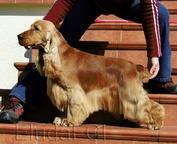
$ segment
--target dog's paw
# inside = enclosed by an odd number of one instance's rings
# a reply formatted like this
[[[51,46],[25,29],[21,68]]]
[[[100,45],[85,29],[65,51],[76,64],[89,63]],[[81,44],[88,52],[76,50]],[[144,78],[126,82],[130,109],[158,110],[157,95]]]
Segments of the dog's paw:
[[[53,123],[53,124],[57,125],[61,125],[62,121],[63,120],[59,117],[55,117]]]
[[[75,126],[71,123],[69,123],[67,119],[63,118],[63,119],[59,117],[55,117],[55,120],[54,118],[53,124],[67,127],[70,126]]]
[[[155,123],[146,125],[148,126],[148,129],[154,130],[158,130],[162,128],[163,126],[163,122],[161,123]]]
[[[149,114],[150,114],[149,116],[151,119],[150,123],[148,125],[149,129],[157,130],[162,128],[164,125],[165,114],[165,110],[163,106],[163,105],[160,104],[156,102],[152,101],[151,102],[151,109]]]

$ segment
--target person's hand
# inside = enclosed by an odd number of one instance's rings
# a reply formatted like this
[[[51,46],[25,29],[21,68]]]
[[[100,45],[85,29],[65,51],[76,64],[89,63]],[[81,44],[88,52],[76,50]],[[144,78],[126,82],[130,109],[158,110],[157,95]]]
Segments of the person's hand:
[[[152,57],[150,60],[150,64],[151,62],[150,67],[150,74],[151,74],[153,75],[149,78],[151,79],[155,78],[157,75],[159,71],[160,67],[159,62],[159,58],[157,57]]]

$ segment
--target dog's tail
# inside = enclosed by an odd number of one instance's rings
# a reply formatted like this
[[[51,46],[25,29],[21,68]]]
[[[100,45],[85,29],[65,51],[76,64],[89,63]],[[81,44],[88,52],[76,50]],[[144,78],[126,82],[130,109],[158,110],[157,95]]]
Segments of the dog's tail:
[[[139,72],[139,76],[140,80],[144,83],[147,83],[149,80],[151,76],[150,71],[149,73],[148,69],[141,65],[136,65],[137,71]]]

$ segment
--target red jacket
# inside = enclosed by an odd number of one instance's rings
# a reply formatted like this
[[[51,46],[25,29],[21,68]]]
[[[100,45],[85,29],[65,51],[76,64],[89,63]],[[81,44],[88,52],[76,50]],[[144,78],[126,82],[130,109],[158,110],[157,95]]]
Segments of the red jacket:
[[[147,44],[148,56],[151,57],[160,57],[161,55],[161,50],[160,33],[159,29],[158,10],[158,1],[156,0],[140,0],[142,8],[142,15],[144,16],[143,27],[146,39]],[[63,19],[69,12],[74,4],[77,0],[57,0],[44,18],[44,19],[52,21],[57,27],[59,24]]]

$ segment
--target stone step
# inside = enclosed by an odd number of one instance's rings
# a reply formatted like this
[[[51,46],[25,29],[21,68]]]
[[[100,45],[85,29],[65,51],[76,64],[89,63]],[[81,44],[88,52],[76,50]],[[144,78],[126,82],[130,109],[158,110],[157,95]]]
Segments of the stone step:
[[[108,41],[103,41],[105,40],[99,41],[95,41],[97,40],[93,41],[88,40],[86,41],[80,41],[79,46],[82,50],[88,50],[88,49],[92,51],[93,50],[94,52],[95,48],[97,50],[134,50],[132,51],[137,50],[141,50],[141,51],[145,50],[145,51],[147,50],[146,45],[145,43],[111,43]],[[171,47],[172,51],[177,51],[177,44],[171,44]]]
[[[177,9],[176,4],[177,6],[177,0],[163,0],[162,2],[169,11],[171,15],[177,15]]]
[[[177,0],[164,0],[162,1],[161,1],[166,7],[169,11],[170,13],[170,19],[172,20],[176,20],[177,18],[177,6],[176,8],[177,4]]]
[[[166,126],[177,126],[177,110],[176,112],[177,106],[177,95],[163,94],[149,94],[150,99],[152,99],[162,104],[163,104],[164,108],[165,106],[166,116],[164,124]]]
[[[146,44],[125,43],[116,43],[118,44],[111,43],[107,41],[81,41],[78,47],[82,50],[88,52],[97,54],[102,55],[109,57],[123,58],[131,61],[135,63],[144,65],[145,67],[147,64],[147,59]],[[173,44],[171,45],[172,49],[172,66],[173,68],[177,68],[177,63],[176,59],[177,55],[177,44]]]
[[[47,124],[27,122],[21,122],[18,124],[13,125],[5,124],[0,124],[0,133],[2,133],[0,136],[0,143],[7,144],[13,143],[18,144],[36,143],[45,144],[61,143],[64,144],[75,144],[79,143],[86,144],[96,144],[94,143],[103,144],[109,144],[107,143],[116,144],[126,144],[130,143],[143,144],[154,144],[161,143],[159,144],[176,143],[177,141],[177,130],[175,126],[167,126],[159,130],[154,131],[140,128],[133,128],[116,126],[100,125],[89,124],[78,127],[73,127],[69,128],[57,126],[51,124]]]
[[[132,123],[126,121],[118,123],[105,124],[101,123],[86,123],[79,127],[64,127],[58,126],[48,123],[31,122],[27,121],[21,121],[16,124],[0,124],[0,143],[5,144],[11,144],[9,143],[20,144],[37,143],[44,144],[61,143],[65,144],[76,143],[80,142],[84,144],[104,143],[107,144],[109,143],[114,144],[123,144],[121,143],[127,144],[131,142],[138,144],[150,144],[148,143],[154,144],[158,143],[162,144],[173,143],[177,143],[177,110],[176,112],[177,106],[177,95],[150,94],[149,97],[154,100],[164,105],[166,112],[166,117],[164,125],[165,125],[163,129],[152,131],[154,130],[149,130],[145,127],[139,127]],[[102,121],[106,117],[102,115]]]
[[[38,143],[43,144],[61,143],[65,144],[76,143],[91,144],[98,143],[103,144],[101,143],[109,144],[107,143],[116,144],[123,144],[121,143],[127,144],[131,142],[138,144],[150,144],[148,143],[154,144],[159,143],[163,144],[170,143],[177,143],[177,95],[163,94],[149,94],[150,99],[152,99],[164,105],[166,112],[166,116],[164,124],[164,128],[155,131],[146,129],[146,127],[138,127],[132,123],[126,121],[118,123],[111,121],[111,123],[101,123],[101,121],[108,121],[105,119],[110,118],[105,115],[101,115],[97,114],[95,115],[100,119],[95,124],[93,117],[91,122],[86,123],[79,127],[64,127],[56,126],[52,124],[48,123],[41,123],[37,122],[21,121],[17,124],[0,124],[0,143],[7,144],[11,143],[18,144]],[[26,66],[31,66],[33,63],[15,63],[19,70],[23,71]],[[0,90],[0,95],[6,97],[10,90]],[[44,110],[40,112],[46,112]]]
[[[126,59],[133,62],[137,64],[140,64],[146,66],[147,64],[147,55],[146,51],[141,51],[137,50],[131,51],[133,50],[126,50],[118,51],[110,50],[106,50],[104,54],[105,56],[109,57],[113,57]],[[177,68],[177,61],[176,59],[177,55],[177,51],[173,51],[172,54],[172,66],[173,68]]]
[[[133,22],[122,20],[103,20],[97,19],[95,23],[91,25],[81,38],[82,41],[88,41],[86,40],[93,41],[108,41],[111,43],[116,43],[114,44],[121,43],[130,43],[141,44],[145,43],[144,31],[143,33],[141,24],[138,24]],[[170,23],[170,43],[173,44],[177,44],[176,38],[177,32],[177,21],[174,21]]]

